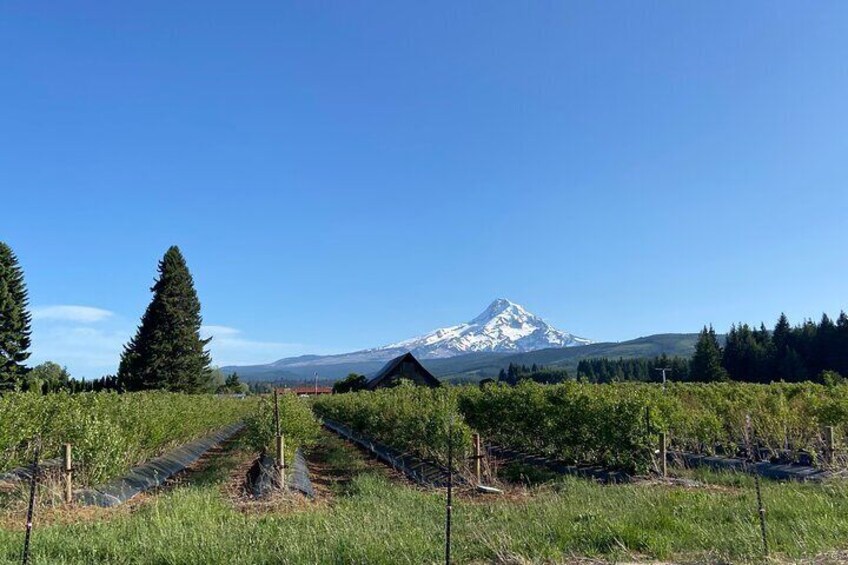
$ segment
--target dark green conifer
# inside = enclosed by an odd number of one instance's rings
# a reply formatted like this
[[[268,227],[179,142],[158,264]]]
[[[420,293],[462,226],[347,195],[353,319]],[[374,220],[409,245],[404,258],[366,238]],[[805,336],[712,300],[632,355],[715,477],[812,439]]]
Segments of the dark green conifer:
[[[691,379],[695,381],[708,382],[723,381],[728,380],[728,375],[726,370],[722,366],[722,353],[713,328],[710,325],[709,328],[704,327],[700,334],[696,345],[695,352],[691,360],[690,367],[690,373]]]
[[[11,385],[20,385],[28,369],[23,364],[30,356],[31,315],[28,311],[28,297],[22,271],[12,250],[7,244],[0,242],[0,390]]]
[[[192,277],[178,247],[172,246],[165,254],[158,267],[159,276],[152,288],[153,298],[142,318],[137,333],[125,347],[118,372],[118,380],[122,389],[130,391],[152,389],[161,389],[178,392],[195,393],[204,391],[211,375],[209,354],[204,348],[210,339],[201,339],[199,331],[201,326],[200,303],[195,290]]]

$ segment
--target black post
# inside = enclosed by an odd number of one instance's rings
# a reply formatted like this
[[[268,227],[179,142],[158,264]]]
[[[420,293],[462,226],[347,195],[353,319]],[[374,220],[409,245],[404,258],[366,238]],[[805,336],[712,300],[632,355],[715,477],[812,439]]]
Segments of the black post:
[[[645,410],[645,420],[647,432],[649,434],[653,433],[652,432],[651,409],[651,407],[646,405]]]
[[[764,556],[768,557],[769,553],[767,537],[766,520],[766,512],[763,502],[759,474],[755,467],[754,472],[755,486],[761,534]],[[748,434],[749,448],[748,446],[749,459],[755,463],[759,461],[759,448],[754,452],[754,442],[752,421],[750,415],[746,415],[746,422]]]
[[[758,473],[755,473],[755,484],[757,499],[762,541],[763,546],[764,556],[768,557],[769,551],[767,539],[766,520],[766,512],[764,507],[761,493],[760,482]]]
[[[453,452],[452,443],[453,421],[453,415],[451,415],[449,422],[448,447],[448,479],[447,492],[446,515],[445,561],[446,565],[450,565],[451,561],[451,529],[452,507],[452,482],[453,478],[452,467],[452,460]]]
[[[30,544],[33,525],[33,519],[37,481],[39,470],[39,462],[40,440],[36,441],[35,452],[33,465],[31,473],[30,490],[30,494],[27,515],[25,540],[22,557],[22,561],[23,565],[27,565],[29,561]]]

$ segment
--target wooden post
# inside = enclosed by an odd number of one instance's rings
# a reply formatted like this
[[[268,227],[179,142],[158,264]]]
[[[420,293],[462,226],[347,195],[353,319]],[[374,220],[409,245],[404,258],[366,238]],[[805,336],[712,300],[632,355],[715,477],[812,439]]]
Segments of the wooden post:
[[[659,448],[660,466],[661,474],[662,478],[667,478],[667,436],[665,432],[661,432],[659,435],[659,440],[660,450]]]
[[[473,436],[474,456],[475,462],[475,471],[476,481],[478,485],[481,484],[482,475],[481,472],[481,463],[482,455],[481,442],[481,438],[479,433],[474,433]]]
[[[285,446],[284,437],[281,432],[279,408],[278,391],[275,387],[274,392],[274,409],[275,431],[275,438],[276,458],[275,462],[279,475],[279,483],[280,489],[285,489],[285,463],[284,458]]]
[[[72,461],[72,448],[71,444],[67,443],[64,446],[64,462],[65,488],[65,503],[71,503],[73,499],[73,487],[72,476],[73,472]]]
[[[275,433],[276,437],[281,435],[280,423],[279,408],[278,395],[278,391],[276,387],[274,390],[274,413]]]
[[[832,465],[835,460],[835,435],[833,426],[827,426],[825,429],[826,455],[826,459],[827,463]]]
[[[279,474],[279,479],[280,489],[285,488],[285,468],[284,453],[285,447],[284,436],[280,435],[276,435],[276,463]]]

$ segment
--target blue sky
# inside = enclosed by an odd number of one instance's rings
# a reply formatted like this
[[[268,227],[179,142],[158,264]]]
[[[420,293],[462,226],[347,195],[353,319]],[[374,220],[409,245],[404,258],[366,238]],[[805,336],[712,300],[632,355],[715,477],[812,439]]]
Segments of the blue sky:
[[[339,352],[391,342],[474,317],[495,297],[508,297],[565,330],[597,340],[622,340],[658,332],[693,331],[710,321],[723,331],[735,320],[772,322],[782,310],[794,321],[846,308],[848,177],[848,5],[844,2],[532,2],[81,2],[12,1],[0,6],[0,239],[12,245],[24,266],[36,320],[32,362],[55,359],[82,377],[111,372],[147,303],[157,261],[171,243],[181,246],[195,277],[216,363],[264,362],[292,354]]]

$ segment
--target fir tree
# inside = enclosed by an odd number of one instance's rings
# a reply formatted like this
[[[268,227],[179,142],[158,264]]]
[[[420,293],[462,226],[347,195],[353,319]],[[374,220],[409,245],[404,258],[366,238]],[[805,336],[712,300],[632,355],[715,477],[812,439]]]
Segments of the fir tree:
[[[690,375],[692,380],[704,382],[724,381],[729,379],[727,372],[722,366],[722,353],[715,334],[714,330],[711,325],[709,328],[704,327],[700,334],[696,345],[695,352],[690,363]]]
[[[210,339],[201,339],[199,332],[201,326],[200,303],[194,288],[193,280],[182,254],[176,246],[171,246],[158,265],[159,276],[152,288],[153,298],[142,318],[137,333],[125,347],[118,372],[118,381],[123,390],[162,389],[179,392],[196,393],[205,390],[211,374],[209,353],[204,349]]]
[[[7,244],[0,242],[0,385],[20,385],[28,369],[23,364],[30,355],[29,351],[31,330],[30,326],[31,318],[27,308],[28,304],[27,292],[22,272],[16,256]]]

